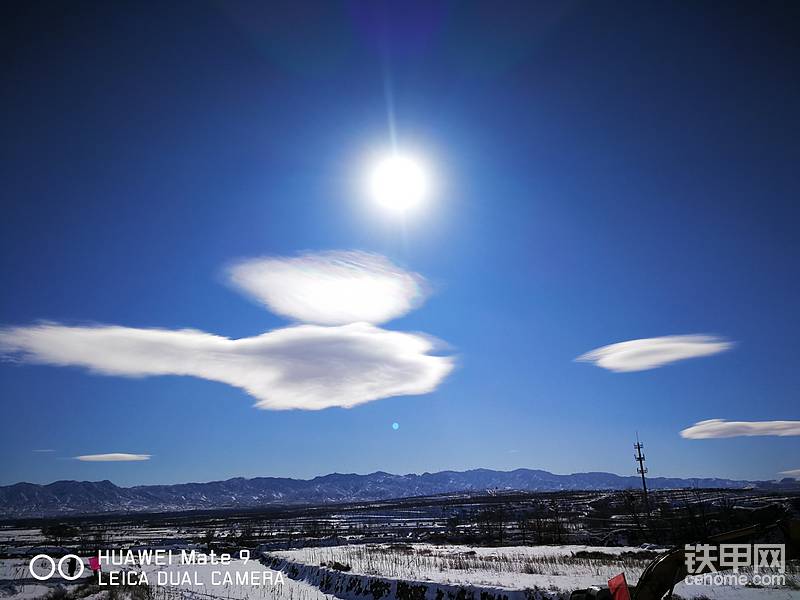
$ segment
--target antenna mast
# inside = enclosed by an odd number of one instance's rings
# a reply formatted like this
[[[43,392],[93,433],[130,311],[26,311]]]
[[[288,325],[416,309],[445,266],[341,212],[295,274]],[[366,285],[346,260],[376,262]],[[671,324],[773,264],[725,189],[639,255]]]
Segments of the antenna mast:
[[[643,445],[639,440],[638,433],[637,431],[634,447],[637,452],[634,458],[637,463],[638,463],[637,472],[641,475],[645,507],[648,515],[650,511],[649,507],[648,494],[645,475],[649,470],[644,466],[645,458],[642,452]]]

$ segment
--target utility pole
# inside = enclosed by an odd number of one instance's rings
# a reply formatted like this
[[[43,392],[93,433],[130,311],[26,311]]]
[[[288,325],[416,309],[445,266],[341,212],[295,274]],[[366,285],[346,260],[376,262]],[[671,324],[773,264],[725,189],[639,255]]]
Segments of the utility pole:
[[[647,514],[649,515],[650,511],[649,507],[648,494],[645,476],[648,470],[644,465],[645,457],[642,453],[643,445],[639,440],[638,433],[637,431],[636,438],[637,440],[634,447],[637,452],[635,456],[635,460],[638,464],[637,473],[641,474],[644,497],[644,501]]]

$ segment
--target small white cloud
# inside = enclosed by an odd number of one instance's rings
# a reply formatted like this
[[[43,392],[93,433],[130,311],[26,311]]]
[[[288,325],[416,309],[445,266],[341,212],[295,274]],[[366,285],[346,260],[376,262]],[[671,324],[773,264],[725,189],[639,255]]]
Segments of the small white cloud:
[[[150,460],[151,454],[110,453],[104,454],[82,455],[74,457],[77,460],[87,462],[114,462],[137,461],[145,461]]]
[[[795,469],[793,470],[783,471],[779,474],[798,480],[800,480],[800,469]]]
[[[54,449],[34,449],[33,452],[36,453],[51,453],[55,451]]]
[[[403,315],[420,305],[425,297],[424,279],[418,274],[406,271],[379,255],[357,251],[336,251],[313,254],[306,254],[295,258],[269,257],[244,260],[231,266],[228,270],[231,283],[265,305],[274,313],[302,322],[326,325],[339,325],[358,322],[382,323]]]
[[[688,439],[702,439],[725,438],[745,436],[800,436],[800,421],[727,421],[723,419],[711,419],[699,422],[681,431],[681,436]]]
[[[115,326],[70,327],[54,324],[0,329],[0,354],[11,355],[24,362],[54,365],[83,367],[102,375],[137,377],[164,375],[185,375],[221,382],[243,389],[257,399],[256,406],[263,409],[301,409],[316,410],[331,407],[349,407],[391,396],[423,394],[433,391],[453,368],[454,358],[429,354],[435,347],[434,340],[423,335],[388,331],[363,322],[337,327],[304,325],[274,330],[255,337],[234,340],[195,330],[140,329]]]
[[[632,340],[601,347],[579,356],[575,361],[592,363],[599,367],[615,372],[631,372],[653,369],[681,360],[713,355],[731,349],[733,343],[714,336],[698,334],[694,335],[680,335]]]

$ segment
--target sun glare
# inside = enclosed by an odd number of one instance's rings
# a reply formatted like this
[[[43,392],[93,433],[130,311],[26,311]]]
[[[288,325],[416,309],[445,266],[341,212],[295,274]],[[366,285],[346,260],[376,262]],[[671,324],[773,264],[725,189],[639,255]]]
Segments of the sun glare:
[[[381,160],[374,166],[369,179],[369,191],[373,200],[383,207],[393,212],[403,213],[420,205],[426,200],[430,190],[429,176],[425,169],[419,161],[409,156],[394,154]]]

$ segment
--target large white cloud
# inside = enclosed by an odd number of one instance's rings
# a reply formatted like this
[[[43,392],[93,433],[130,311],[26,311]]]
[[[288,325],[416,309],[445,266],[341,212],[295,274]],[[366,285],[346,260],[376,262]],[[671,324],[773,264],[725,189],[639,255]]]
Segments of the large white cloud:
[[[697,335],[680,335],[632,340],[601,347],[579,356],[576,361],[592,363],[599,367],[616,372],[630,372],[654,369],[676,361],[692,358],[708,356],[722,352],[731,348],[733,343],[715,336],[695,334]]]
[[[785,476],[799,480],[800,480],[800,469],[795,469],[793,470],[784,471],[780,472],[780,474]]]
[[[268,257],[243,260],[231,266],[228,271],[231,282],[275,313],[302,322],[329,325],[339,325],[357,322],[382,323],[405,314],[419,305],[425,298],[424,280],[419,275],[406,271],[379,255],[355,251],[337,251],[304,255],[294,258]]]
[[[433,391],[453,368],[453,358],[428,354],[435,347],[434,340],[423,335],[383,330],[364,322],[335,327],[303,325],[274,330],[251,338],[231,339],[195,330],[142,329],[114,326],[88,326],[74,327],[45,323],[32,326],[0,329],[0,354],[11,359],[50,365],[84,367],[98,374],[137,377],[164,375],[184,375],[222,382],[242,389],[257,399],[256,406],[265,409],[322,409],[335,406],[348,407],[391,396],[422,394]]]
[[[711,419],[699,422],[681,431],[681,436],[690,439],[701,439],[724,438],[747,436],[800,436],[800,421],[727,421],[723,419]]]
[[[74,457],[77,460],[85,462],[128,462],[145,461],[150,460],[151,454],[110,453],[104,454],[82,455]]]

